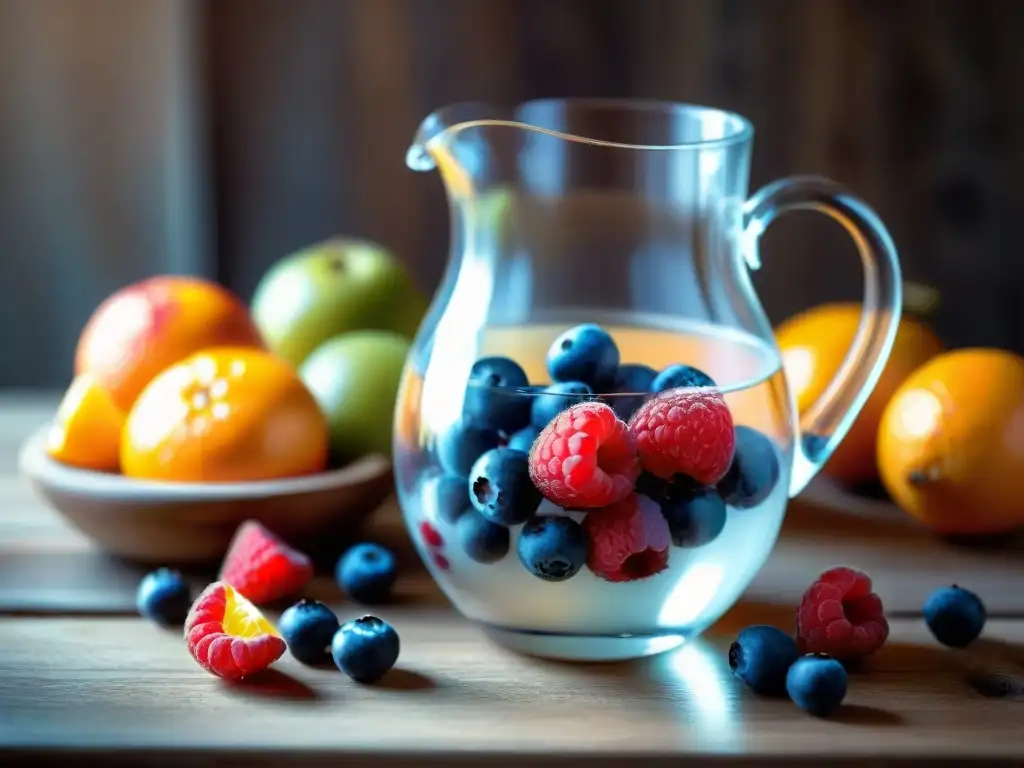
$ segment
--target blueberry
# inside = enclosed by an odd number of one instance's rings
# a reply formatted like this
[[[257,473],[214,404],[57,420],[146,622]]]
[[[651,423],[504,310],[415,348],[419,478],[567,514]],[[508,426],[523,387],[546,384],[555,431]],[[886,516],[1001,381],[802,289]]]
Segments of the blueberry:
[[[768,497],[778,482],[780,475],[780,465],[777,453],[772,441],[762,433],[748,426],[742,425],[735,428],[735,452],[730,468],[717,487],[727,504],[736,508],[751,508],[763,503]]]
[[[954,648],[964,648],[980,635],[986,622],[987,614],[984,604],[975,593],[954,585],[938,589],[924,602],[923,613],[928,627],[937,640],[944,645]]]
[[[786,679],[789,668],[797,659],[799,654],[796,644],[792,637],[776,627],[764,625],[755,625],[743,629],[729,648],[728,655],[729,665],[734,674],[755,692],[764,695],[783,695],[786,691]]]
[[[450,475],[437,473],[426,476],[421,482],[420,497],[425,515],[428,519],[440,520],[450,524],[454,523],[471,506],[465,478],[461,478]]]
[[[519,430],[512,434],[508,441],[507,447],[523,452],[528,454],[531,449],[534,442],[539,434],[539,430],[531,425]]]
[[[554,582],[567,580],[576,574],[586,562],[588,549],[586,536],[581,526],[571,518],[558,516],[545,516],[532,518],[521,529],[517,542],[517,553],[521,562],[529,571],[542,580]]]
[[[504,447],[494,449],[481,456],[473,466],[468,482],[468,487],[471,503],[487,520],[500,525],[509,526],[523,523],[534,515],[542,499],[540,491],[534,486],[529,473],[529,458],[526,453]]]
[[[726,522],[726,505],[719,493],[713,489],[701,489],[696,491],[682,491],[670,492],[667,498],[660,502],[662,512],[668,523],[673,542],[677,547],[692,548],[699,547],[709,544],[721,534]]]
[[[479,360],[473,365],[469,378],[463,411],[468,420],[479,425],[510,433],[527,425],[530,420],[531,398],[523,391],[530,385],[526,375],[516,361],[503,357],[487,357]]]
[[[377,681],[393,667],[397,660],[400,652],[399,634],[388,623],[374,616],[365,616],[345,623],[336,632],[331,643],[331,653],[336,664],[341,671],[357,682],[368,684]]]
[[[462,549],[471,560],[483,564],[489,564],[502,560],[507,554],[510,547],[510,533],[508,528],[489,521],[474,509],[470,510],[460,518],[457,525],[457,536]]]
[[[489,427],[474,424],[465,419],[460,419],[438,438],[436,447],[438,461],[443,469],[449,474],[463,478],[467,477],[475,461],[487,451],[503,444],[506,437],[499,431]]]
[[[826,655],[820,654],[810,654],[798,658],[789,668],[786,678],[786,689],[789,696],[798,707],[816,716],[824,716],[836,710],[846,696],[848,679],[846,670],[840,662]]]
[[[643,404],[651,390],[657,372],[648,366],[637,364],[626,364],[619,367],[613,386],[613,392],[615,396],[606,398],[608,403],[620,419],[627,421],[637,409]]]
[[[580,382],[561,382],[546,388],[541,394],[534,396],[531,413],[531,424],[539,430],[545,427],[562,411],[580,402],[592,399],[593,391],[587,384]]]
[[[311,665],[321,663],[329,658],[332,640],[339,627],[339,620],[332,610],[322,603],[315,600],[304,599],[290,607],[282,613],[278,624],[278,628],[292,656],[302,663]]]
[[[554,382],[584,382],[596,390],[611,386],[619,364],[619,351],[613,339],[605,330],[594,324],[589,323],[576,326],[564,332],[553,343],[548,352],[547,359],[548,370]]]
[[[397,573],[397,565],[395,555],[385,547],[372,543],[362,543],[355,545],[343,554],[337,563],[335,573],[338,584],[347,595],[358,602],[366,604],[373,604],[387,601],[395,584]]]
[[[692,494],[707,489],[691,477],[681,474],[677,474],[668,480],[660,478],[647,472],[642,472],[635,484],[635,490],[638,494],[646,496],[660,504],[669,499],[674,499],[685,494]]]
[[[144,576],[137,589],[136,604],[138,612],[145,618],[165,626],[176,626],[184,623],[190,609],[192,600],[189,588],[178,571],[166,568],[161,568]]]
[[[715,381],[704,372],[691,366],[678,364],[667,367],[657,375],[652,384],[651,388],[654,393],[658,393],[673,389],[686,388],[717,387]]]

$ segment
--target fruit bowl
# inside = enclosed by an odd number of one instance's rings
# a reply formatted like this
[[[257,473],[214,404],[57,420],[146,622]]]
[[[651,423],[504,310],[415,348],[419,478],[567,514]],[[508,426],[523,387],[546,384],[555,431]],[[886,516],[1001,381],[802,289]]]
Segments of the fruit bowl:
[[[238,525],[246,519],[257,519],[290,543],[312,553],[323,548],[324,542],[357,526],[393,492],[391,461],[381,455],[368,456],[339,469],[314,475],[280,480],[238,483],[185,483],[142,481],[115,474],[76,469],[52,460],[45,449],[48,425],[31,434],[19,451],[19,469],[37,494],[106,553],[144,563],[197,565],[219,561]]]

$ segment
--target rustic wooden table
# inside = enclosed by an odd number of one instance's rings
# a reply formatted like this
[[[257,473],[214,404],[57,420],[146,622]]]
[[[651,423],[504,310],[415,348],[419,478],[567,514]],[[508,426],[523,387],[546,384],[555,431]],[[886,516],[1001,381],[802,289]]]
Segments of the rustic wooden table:
[[[1011,544],[994,551],[942,544],[884,502],[844,496],[821,482],[792,505],[775,554],[741,603],[701,640],[679,651],[639,663],[611,665],[556,664],[515,656],[494,647],[452,611],[410,554],[393,504],[384,505],[364,533],[401,549],[407,563],[396,604],[380,611],[403,635],[401,664],[377,687],[362,687],[329,670],[307,669],[285,656],[272,674],[238,687],[221,684],[193,664],[178,633],[162,631],[136,617],[133,602],[139,571],[103,557],[33,496],[16,475],[15,452],[23,437],[53,411],[55,397],[10,395],[0,397],[0,766],[41,760],[116,765],[186,764],[207,765],[450,765],[461,760],[483,764],[584,764],[696,762],[735,765],[835,764],[860,762],[931,765],[948,760],[1024,765],[1021,697],[983,694],[971,677],[1024,677],[1024,605],[1022,549]],[[893,619],[889,644],[852,678],[846,707],[833,720],[813,720],[786,701],[755,698],[731,676],[725,658],[730,638],[744,624],[765,621],[791,627],[794,605],[806,584],[823,568],[842,562],[868,570]],[[955,581],[984,595],[993,614],[984,640],[970,652],[948,652],[932,641],[919,615],[923,599],[932,588]],[[332,603],[343,617],[357,613],[328,578],[320,578],[311,595]]]

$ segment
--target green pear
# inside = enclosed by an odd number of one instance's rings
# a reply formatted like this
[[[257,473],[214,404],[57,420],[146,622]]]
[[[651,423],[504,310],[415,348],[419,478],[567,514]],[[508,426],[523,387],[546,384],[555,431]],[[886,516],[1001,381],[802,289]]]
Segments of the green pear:
[[[408,338],[391,331],[357,331],[338,336],[325,342],[309,355],[299,369],[299,375],[318,403],[330,426],[332,462],[341,465],[367,455],[375,453],[390,457],[392,452],[392,430],[396,403],[404,365],[410,346]]]
[[[252,315],[270,351],[297,368],[311,352],[332,337],[351,331],[368,329],[393,331],[412,339],[425,312],[427,301],[403,267],[385,248],[371,242],[340,238],[335,238],[311,246],[281,259],[264,276],[256,288],[251,307]]]

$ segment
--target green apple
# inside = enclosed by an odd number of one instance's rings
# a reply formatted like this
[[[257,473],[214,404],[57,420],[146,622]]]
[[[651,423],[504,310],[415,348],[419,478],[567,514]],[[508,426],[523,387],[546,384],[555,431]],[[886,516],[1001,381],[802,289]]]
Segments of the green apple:
[[[368,329],[393,331],[409,338],[413,336],[426,310],[427,301],[400,263],[383,247],[367,241],[337,238],[316,244],[283,258],[266,273],[256,288],[251,307],[253,317],[270,351],[297,368],[313,350],[332,337],[345,332]]]
[[[298,369],[300,377],[317,401],[329,423],[332,461],[340,465],[369,454],[377,453],[390,457],[392,450],[392,429],[396,402],[405,361],[410,345],[408,338],[391,331],[371,331],[346,333],[329,340],[313,351]]]

